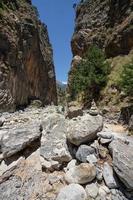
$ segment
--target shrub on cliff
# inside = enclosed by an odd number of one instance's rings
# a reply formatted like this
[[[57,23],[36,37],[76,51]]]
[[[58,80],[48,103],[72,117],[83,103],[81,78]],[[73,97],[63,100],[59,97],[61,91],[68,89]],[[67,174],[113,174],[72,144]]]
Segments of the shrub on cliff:
[[[133,96],[133,60],[132,63],[127,64],[123,66],[123,70],[121,75],[120,84],[121,90],[125,92],[127,94],[125,95]]]
[[[106,61],[105,62],[106,58],[103,52],[97,46],[93,46],[91,47],[90,47],[80,64],[76,69],[73,75],[72,92],[72,97],[73,99],[77,97],[76,96],[82,92],[84,92],[87,100],[90,101],[93,99],[97,100],[99,96],[100,90],[105,86],[107,81],[107,77],[109,73],[110,69],[109,65]]]

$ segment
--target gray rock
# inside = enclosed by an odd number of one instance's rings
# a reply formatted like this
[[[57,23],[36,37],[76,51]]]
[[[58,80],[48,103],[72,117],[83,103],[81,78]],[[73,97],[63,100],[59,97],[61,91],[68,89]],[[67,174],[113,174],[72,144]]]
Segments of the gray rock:
[[[95,101],[94,103],[94,99],[91,104],[91,107],[89,111],[90,115],[95,116],[99,114],[99,111],[97,107]]]
[[[101,131],[103,126],[103,120],[102,116],[98,115],[96,116],[92,116],[88,114],[85,114],[85,115],[75,121],[73,120],[70,121],[67,131],[67,138],[71,143],[76,145],[77,146],[78,146],[83,143],[85,143],[91,141],[92,141],[97,138],[97,132]]]
[[[94,165],[86,163],[83,163],[79,165],[71,168],[66,172],[65,178],[68,183],[72,183],[85,184],[91,182],[96,176],[96,169]]]
[[[114,136],[109,132],[99,132],[98,134],[97,132],[97,136],[104,139],[110,139]]]
[[[40,139],[41,135],[42,134],[40,130],[40,126],[39,125],[31,124],[25,124],[23,127],[23,125],[15,127],[6,131],[6,134],[3,134],[1,141],[1,150],[3,154],[3,157],[6,158],[11,156],[24,149],[29,146],[32,142],[38,140],[36,139]]]
[[[103,179],[103,173],[102,169],[101,169],[97,167],[96,170],[96,177],[99,182],[101,182]]]
[[[40,154],[45,160],[50,161],[52,160],[57,161],[61,164],[65,162],[69,162],[72,158],[70,153],[68,149],[67,143],[66,136],[65,132],[67,127],[67,121],[64,116],[56,113],[51,113],[43,120],[42,125],[43,129],[41,143]]]
[[[132,141],[133,141],[132,137],[130,137],[130,141],[128,142],[125,141],[125,142],[120,139],[118,140],[114,140],[114,141],[110,143],[109,147],[113,157],[113,167],[116,173],[120,179],[129,190],[133,190],[133,145]]]
[[[88,162],[95,165],[96,164],[98,160],[96,156],[93,154],[89,155],[88,154],[86,161],[87,159],[87,163]]]
[[[100,143],[104,145],[104,144],[108,144],[113,140],[111,139],[113,138],[109,139],[100,138]]]
[[[103,171],[103,175],[106,185],[111,189],[119,187],[118,186],[115,179],[113,174],[113,170],[111,166],[106,162],[104,164]]]
[[[98,193],[99,190],[97,185],[93,183],[91,184],[86,185],[86,186],[85,190],[88,198],[90,197],[95,199],[97,197]]]
[[[71,184],[67,186],[63,188],[62,188],[57,197],[56,200],[78,200],[76,199],[81,200],[86,200],[87,196],[85,191],[83,187],[78,184]]]
[[[87,160],[86,160],[88,155],[93,154],[95,151],[95,149],[87,145],[80,145],[76,153],[76,157],[79,161],[83,162],[87,162]]]

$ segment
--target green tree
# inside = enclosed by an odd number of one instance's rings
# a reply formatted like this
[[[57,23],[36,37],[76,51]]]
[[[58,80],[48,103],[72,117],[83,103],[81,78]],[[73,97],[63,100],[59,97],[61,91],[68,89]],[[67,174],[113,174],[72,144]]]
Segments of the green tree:
[[[127,94],[125,95],[133,96],[133,60],[132,63],[127,64],[123,66],[123,70],[121,76],[120,82],[120,86],[121,90],[125,92]]]
[[[106,61],[105,62],[106,58],[104,54],[101,49],[100,50],[97,46],[93,46],[91,47],[90,47],[83,59],[79,65],[75,70],[73,75],[72,88],[72,99],[76,98],[76,97],[79,93],[84,92],[87,100],[90,101],[93,99],[97,100],[99,98],[100,90],[106,85],[107,79],[110,69],[109,65]]]

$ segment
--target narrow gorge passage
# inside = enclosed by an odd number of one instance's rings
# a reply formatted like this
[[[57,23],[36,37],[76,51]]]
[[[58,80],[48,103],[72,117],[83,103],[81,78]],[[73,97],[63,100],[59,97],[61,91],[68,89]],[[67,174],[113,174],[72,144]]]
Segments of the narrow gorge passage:
[[[133,17],[132,13],[133,1],[127,0],[83,0],[79,1],[73,0],[59,0],[53,3],[52,0],[41,1],[35,0],[1,0],[0,5],[0,200],[133,200],[133,119],[132,88],[133,84],[132,80],[133,76],[133,29],[132,25]]]

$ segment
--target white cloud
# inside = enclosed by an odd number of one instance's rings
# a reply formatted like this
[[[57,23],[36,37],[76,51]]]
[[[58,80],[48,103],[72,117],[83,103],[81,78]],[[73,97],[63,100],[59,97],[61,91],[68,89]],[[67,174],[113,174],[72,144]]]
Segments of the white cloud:
[[[67,82],[66,81],[62,81],[63,84],[67,85]]]

